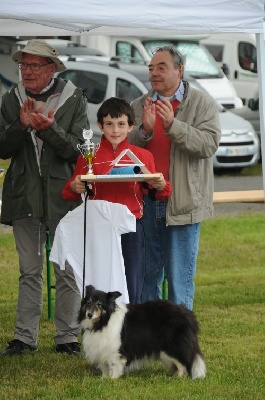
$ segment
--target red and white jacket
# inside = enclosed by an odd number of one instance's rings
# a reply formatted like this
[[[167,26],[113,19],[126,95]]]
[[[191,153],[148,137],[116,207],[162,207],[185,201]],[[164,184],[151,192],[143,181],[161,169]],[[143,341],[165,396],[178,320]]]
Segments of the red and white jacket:
[[[93,196],[89,196],[91,200],[104,200],[115,203],[119,203],[127,206],[130,211],[134,214],[137,219],[142,217],[143,213],[143,185],[139,182],[120,182],[92,182],[92,188]],[[101,175],[108,174],[111,167],[111,162],[117,158],[121,152],[129,148],[135,155],[146,167],[151,173],[156,173],[155,164],[153,156],[149,151],[131,144],[126,139],[118,145],[116,150],[114,150],[110,142],[103,135],[98,149],[93,160],[93,173],[96,175]],[[85,175],[87,172],[87,164],[82,155],[80,154],[72,177],[65,185],[62,191],[62,195],[65,200],[80,201],[81,195],[72,191],[69,184],[74,180],[77,175]],[[157,191],[155,195],[157,200],[167,200],[171,193],[172,189],[170,182],[166,180],[166,187],[161,191]],[[128,156],[125,155],[122,159],[122,161],[131,161]]]

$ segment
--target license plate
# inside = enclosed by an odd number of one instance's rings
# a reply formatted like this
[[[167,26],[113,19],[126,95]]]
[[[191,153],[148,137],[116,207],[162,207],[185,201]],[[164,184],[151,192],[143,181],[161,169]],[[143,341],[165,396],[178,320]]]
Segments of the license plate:
[[[249,152],[247,148],[228,148],[226,151],[226,155],[229,156],[241,156],[248,155]]]

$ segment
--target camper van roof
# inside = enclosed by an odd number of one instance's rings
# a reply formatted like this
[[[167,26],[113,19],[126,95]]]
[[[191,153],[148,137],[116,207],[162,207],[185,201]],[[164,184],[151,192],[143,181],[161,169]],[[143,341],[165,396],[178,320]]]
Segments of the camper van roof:
[[[105,56],[105,55],[102,51],[83,45],[74,42],[69,40],[59,39],[43,39],[45,40],[57,50],[60,55],[64,55],[73,56],[78,55],[83,56],[87,55],[96,56]],[[28,42],[28,40],[24,40],[22,41],[17,41],[16,44],[19,48],[23,48]]]

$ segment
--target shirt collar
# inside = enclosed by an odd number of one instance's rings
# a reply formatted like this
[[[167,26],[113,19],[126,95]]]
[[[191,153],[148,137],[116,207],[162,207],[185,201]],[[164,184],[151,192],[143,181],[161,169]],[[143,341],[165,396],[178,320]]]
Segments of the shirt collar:
[[[46,92],[53,86],[54,82],[54,78],[52,78],[52,79],[48,86],[43,89],[40,93],[41,94],[45,93]]]
[[[183,99],[185,90],[184,86],[183,81],[181,81],[179,86],[174,95],[170,97],[169,101],[178,100],[180,103]],[[152,97],[152,101],[154,102],[158,99],[163,99],[164,97],[159,94],[158,95],[158,91],[157,93],[156,91]]]

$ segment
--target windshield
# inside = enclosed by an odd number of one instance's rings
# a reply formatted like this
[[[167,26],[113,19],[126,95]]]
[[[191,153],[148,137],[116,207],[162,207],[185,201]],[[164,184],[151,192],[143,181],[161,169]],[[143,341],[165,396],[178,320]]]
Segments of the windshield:
[[[147,51],[152,58],[153,52],[156,48],[161,47],[167,45],[172,45],[181,53],[186,56],[185,73],[197,79],[221,78],[223,74],[217,63],[205,47],[198,42],[194,41],[182,41],[171,39],[160,39],[156,40],[143,40],[143,44]]]

